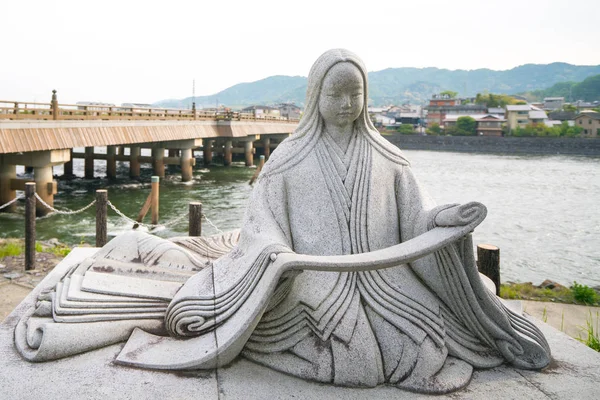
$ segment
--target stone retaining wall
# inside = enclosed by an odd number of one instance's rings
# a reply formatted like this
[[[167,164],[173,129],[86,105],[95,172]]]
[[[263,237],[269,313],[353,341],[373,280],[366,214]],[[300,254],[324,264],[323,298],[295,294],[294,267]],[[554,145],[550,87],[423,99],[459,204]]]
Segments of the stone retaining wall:
[[[600,138],[556,138],[534,137],[478,137],[456,136],[427,136],[392,134],[383,136],[392,143],[402,149],[411,150],[422,150],[441,151],[487,153],[522,154],[561,154],[595,156],[600,156]]]

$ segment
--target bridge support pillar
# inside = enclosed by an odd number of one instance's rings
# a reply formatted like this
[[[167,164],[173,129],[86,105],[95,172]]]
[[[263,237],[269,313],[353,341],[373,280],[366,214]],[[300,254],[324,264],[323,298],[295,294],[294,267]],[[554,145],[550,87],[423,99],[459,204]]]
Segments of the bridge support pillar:
[[[232,161],[232,140],[227,140],[225,141],[224,150],[224,165],[227,166],[231,165]]]
[[[4,164],[2,162],[1,155],[0,158],[0,206],[16,198],[16,191],[11,188],[11,180],[16,178],[16,165]],[[14,212],[16,208],[16,204],[13,204],[0,210],[0,212]]]
[[[53,165],[45,165],[47,166],[34,167],[34,180],[36,184],[36,189],[37,193],[42,200],[49,205],[53,207],[54,201],[53,203],[54,196],[57,192],[57,183],[53,179]],[[41,216],[48,214],[51,211],[38,200],[36,203],[36,215]]]
[[[85,148],[84,171],[84,175],[85,179],[93,179],[94,177],[94,148],[93,146],[91,147],[87,147]]]
[[[270,147],[271,141],[269,137],[266,137],[262,139],[263,144],[264,152],[265,159],[268,159],[270,156]]]
[[[253,142],[249,140],[244,142],[244,143],[245,165],[248,167],[254,165],[253,152]]]
[[[107,157],[106,172],[107,178],[111,180],[115,180],[116,178],[116,157],[117,147],[115,146],[107,146]]]
[[[151,151],[152,151],[152,158],[153,172],[154,176],[158,176],[163,179],[165,175],[164,156],[164,152],[166,150],[162,147],[153,147]]]
[[[203,155],[204,165],[208,165],[212,163],[213,153],[213,145],[214,141],[205,139],[203,141]]]
[[[195,160],[193,157],[193,150],[190,148],[186,149],[182,149],[181,152],[180,162],[182,178],[182,182],[187,182],[193,180],[193,167]]]
[[[63,164],[63,176],[70,178],[73,177],[73,149],[69,149],[69,154],[70,160]]]
[[[130,149],[130,172],[129,174],[131,178],[139,178],[140,176],[140,163],[138,158],[140,155],[140,147],[138,146],[131,146]]]

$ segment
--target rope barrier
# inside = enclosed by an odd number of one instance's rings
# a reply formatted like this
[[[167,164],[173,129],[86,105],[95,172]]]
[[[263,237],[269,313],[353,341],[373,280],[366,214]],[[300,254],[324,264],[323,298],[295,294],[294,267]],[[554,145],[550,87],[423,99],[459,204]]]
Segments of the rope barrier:
[[[207,222],[215,229],[216,229],[218,233],[223,234],[223,231],[218,228],[206,215],[206,214],[203,213],[202,215]]]
[[[14,203],[15,203],[19,200],[24,198],[24,196],[20,195],[22,196],[18,196],[14,199],[0,206],[0,210],[1,210],[9,206]]]
[[[81,213],[85,211],[91,207],[97,202],[94,199],[91,203],[80,209],[75,211],[67,209],[68,210],[59,210],[51,206],[42,199],[36,191],[35,196],[36,198],[41,204],[54,213],[62,215],[73,215]]]
[[[132,219],[127,216],[116,207],[112,202],[108,201],[107,203],[110,207],[117,215],[126,220],[126,221],[135,225],[142,226],[150,230],[155,229],[159,227],[168,227],[180,222],[189,216],[189,212],[182,215],[174,219],[164,223],[154,224],[145,224],[141,222],[136,221]]]
[[[131,219],[122,212],[109,200],[107,204],[116,214],[130,223],[135,225],[142,226],[150,230],[154,230],[158,227],[169,227],[180,222],[189,216],[189,212],[186,213],[165,223],[153,224],[145,224]],[[39,220],[50,217],[56,214],[63,215],[73,215],[81,213],[87,210],[95,204],[97,200],[93,200],[92,202],[78,210],[69,210],[71,209],[61,210],[57,209],[47,203],[36,193],[35,194],[36,199],[45,207],[52,212],[46,216],[35,218]],[[25,198],[25,196],[21,195],[2,205],[0,205],[0,210],[5,208],[17,202],[17,201]],[[203,212],[202,216],[217,232],[222,234],[223,233]]]

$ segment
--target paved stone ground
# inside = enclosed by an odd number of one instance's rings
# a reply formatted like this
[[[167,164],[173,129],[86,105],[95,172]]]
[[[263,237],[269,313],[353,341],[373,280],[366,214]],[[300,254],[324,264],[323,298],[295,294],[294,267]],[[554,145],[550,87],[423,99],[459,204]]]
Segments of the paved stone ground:
[[[90,255],[93,249],[77,249],[54,270],[15,310],[0,326],[0,399],[103,399],[123,399],[154,398],[163,400],[188,398],[201,399],[359,399],[417,399],[430,397],[402,391],[393,387],[381,386],[371,389],[343,388],[303,381],[262,367],[240,358],[228,367],[216,370],[184,373],[156,372],[113,365],[112,361],[123,345],[116,345],[92,352],[52,362],[33,364],[22,360],[13,347],[13,330],[20,316],[34,301],[40,290],[54,285],[68,267],[79,259]],[[548,339],[554,359],[551,365],[543,371],[524,371],[505,366],[483,371],[476,371],[470,384],[466,389],[449,395],[434,397],[440,399],[600,399],[600,354],[544,323],[534,320]]]

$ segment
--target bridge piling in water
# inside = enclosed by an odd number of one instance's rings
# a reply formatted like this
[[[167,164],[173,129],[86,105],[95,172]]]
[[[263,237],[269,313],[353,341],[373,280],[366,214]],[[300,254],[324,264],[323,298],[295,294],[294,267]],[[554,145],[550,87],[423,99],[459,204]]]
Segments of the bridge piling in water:
[[[16,165],[4,164],[3,165],[1,155],[0,158],[0,205],[8,203],[16,198],[16,191],[11,186],[11,181],[16,179]],[[7,212],[14,212],[17,205],[13,203],[7,207],[6,207],[0,211]]]
[[[130,178],[136,179],[140,177],[140,164],[139,160],[140,152],[140,146],[131,146],[130,148],[129,161],[130,165],[129,174]]]
[[[224,146],[224,165],[227,166],[231,165],[232,161],[232,140],[226,140]]]
[[[204,139],[203,142],[203,157],[204,165],[208,165],[212,163],[213,155],[213,145],[214,141],[212,140]]]
[[[85,179],[93,179],[94,177],[94,147],[86,147],[85,149],[84,168],[84,175]]]
[[[111,180],[115,180],[116,178],[116,157],[117,147],[115,146],[107,146],[106,170],[107,179]]]
[[[164,147],[152,147],[151,151],[152,155],[153,174],[161,178],[165,178],[165,173],[164,154],[165,150]]]

